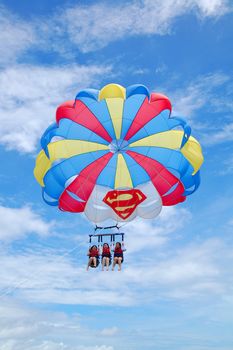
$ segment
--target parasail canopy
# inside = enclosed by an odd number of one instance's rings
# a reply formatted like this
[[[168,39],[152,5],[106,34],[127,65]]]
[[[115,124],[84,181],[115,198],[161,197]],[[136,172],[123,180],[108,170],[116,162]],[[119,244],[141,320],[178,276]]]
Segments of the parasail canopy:
[[[150,93],[144,85],[135,85],[125,88],[116,84],[110,84],[103,87],[100,91],[91,89],[80,91],[74,100],[65,102],[57,108],[56,117],[56,122],[47,129],[40,140],[42,149],[37,158],[34,174],[42,189],[43,197],[46,203],[57,206],[63,211],[79,213],[83,211],[91,221],[97,223],[110,218],[116,221],[129,221],[138,216],[145,218],[153,218],[159,214],[163,206],[175,205],[183,201],[197,189],[200,183],[200,168],[203,162],[203,157],[201,147],[197,140],[191,136],[191,128],[183,119],[176,117],[171,117],[172,106],[168,98],[162,94]]]

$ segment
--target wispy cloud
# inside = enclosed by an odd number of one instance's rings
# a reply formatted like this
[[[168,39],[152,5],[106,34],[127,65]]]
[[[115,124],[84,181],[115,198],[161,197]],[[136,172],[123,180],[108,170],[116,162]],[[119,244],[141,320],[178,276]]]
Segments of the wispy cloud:
[[[117,40],[124,39],[128,37],[146,35],[165,35],[171,32],[174,21],[181,16],[185,14],[192,13],[202,19],[212,17],[217,18],[231,11],[231,5],[229,0],[197,0],[193,1],[181,0],[177,1],[171,0],[162,1],[146,0],[143,1],[135,0],[122,4],[116,4],[104,2],[87,6],[85,5],[65,6],[54,12],[49,16],[40,17],[39,19],[31,17],[27,22],[3,7],[0,8],[0,29],[1,33],[0,46],[0,64],[8,64],[17,60],[30,49],[34,49],[49,52],[54,51],[62,55],[67,55],[72,57],[74,47],[84,53],[100,49]]]
[[[0,65],[8,65],[18,60],[19,57],[29,49],[36,44],[37,36],[34,29],[32,24],[26,22],[1,6],[0,7],[0,30],[1,34],[0,39]]]
[[[1,262],[2,268],[0,274],[1,298],[10,293],[27,301],[45,304],[90,305],[126,306],[141,305],[147,303],[153,303],[157,298],[164,299],[189,299],[225,295],[230,292],[232,279],[225,277],[231,275],[232,255],[228,246],[221,240],[211,239],[198,243],[188,244],[181,248],[174,248],[174,246],[164,245],[163,249],[152,250],[144,248],[143,252],[137,252],[128,261],[127,252],[125,254],[126,261],[122,273],[94,271],[86,272],[84,263],[79,262],[75,263],[68,255],[62,257],[54,251],[40,253],[26,252],[22,254],[1,253]]]
[[[41,133],[54,118],[55,107],[66,99],[70,99],[81,88],[92,85],[100,81],[102,77],[111,74],[111,67],[105,64],[85,66],[81,65],[55,66],[46,67],[41,64],[21,65],[16,62],[23,57],[29,57],[34,49],[50,52],[50,51],[69,50],[65,42],[83,52],[93,51],[107,45],[109,42],[129,36],[163,34],[169,33],[170,29],[175,18],[186,13],[192,12],[204,18],[211,16],[218,17],[231,10],[228,2],[223,0],[215,0],[211,2],[202,0],[190,1],[178,0],[180,1],[167,0],[163,2],[147,0],[143,2],[139,1],[133,1],[123,5],[112,5],[105,3],[83,6],[79,5],[58,10],[49,17],[40,18],[40,24],[36,18],[26,22],[2,7],[0,8],[1,30],[3,37],[0,41],[0,58],[5,67],[0,74],[0,114],[1,130],[0,134],[1,142],[7,149],[16,149],[21,152],[34,152]],[[218,73],[201,77],[182,89],[171,92],[170,97],[174,96],[174,109],[178,114],[191,115],[205,105],[208,101],[213,108],[227,107],[232,108],[232,102],[227,98],[216,101],[214,89],[224,85],[229,81],[229,77],[223,74]],[[212,139],[218,141],[224,138],[223,132]]]
[[[47,222],[40,217],[39,214],[35,213],[31,208],[27,206],[19,208],[15,208],[7,207],[0,205],[0,241],[9,242],[15,240],[24,238],[26,235],[34,233],[38,235],[43,236],[47,235],[52,229],[55,223],[51,222]]]
[[[132,260],[135,253],[160,247],[167,243],[172,238],[172,234],[177,235],[177,232],[189,222],[191,218],[191,213],[187,210],[183,208],[178,209],[174,207],[163,207],[163,208],[159,216],[154,220],[143,220],[138,218],[126,225],[127,235],[127,239],[126,243],[129,248],[129,254],[132,255]]]
[[[186,225],[190,224],[191,217],[189,212],[180,208],[170,208],[164,211],[159,220],[145,224],[140,223],[127,229],[128,237],[133,236],[127,242],[127,250],[125,254],[125,261],[122,272],[104,272],[93,270],[86,272],[83,260],[80,256],[74,258],[68,254],[62,255],[55,247],[48,250],[41,246],[41,250],[37,246],[37,251],[29,250],[22,252],[1,250],[0,289],[0,297],[3,302],[0,307],[0,345],[7,350],[61,349],[66,350],[114,350],[116,345],[108,345],[110,341],[115,344],[114,337],[122,336],[118,324],[103,328],[98,331],[98,336],[88,329],[82,327],[79,315],[66,315],[60,312],[53,311],[49,313],[32,309],[32,305],[53,305],[53,310],[56,304],[69,305],[91,305],[123,307],[138,307],[175,299],[176,303],[193,302],[197,305],[202,305],[208,298],[208,303],[214,305],[225,298],[224,307],[231,302],[232,268],[232,261],[233,257],[230,244],[222,239],[210,239],[176,245],[174,240],[180,239],[181,232],[186,232]],[[26,304],[30,302],[31,306],[24,307],[17,305],[17,299]],[[163,241],[157,242],[154,237],[166,237]],[[135,246],[133,237],[137,239],[139,231],[140,238]],[[169,245],[169,239],[174,243]],[[77,334],[79,339],[79,344],[77,344]],[[7,298],[11,294],[11,301]],[[143,236],[140,235],[141,228]]]
[[[225,142],[233,141],[233,123],[228,123],[220,127],[215,131],[209,134],[209,137],[203,137],[203,144],[207,145],[208,146],[212,146]],[[232,160],[228,161],[226,161],[228,165],[228,170],[231,170],[232,166]]]
[[[94,331],[80,326],[81,319],[79,315],[75,314],[67,316],[65,313],[53,311],[37,310],[30,306],[18,303],[9,299],[5,299],[3,304],[1,302],[0,309],[1,316],[0,321],[0,346],[2,350],[87,350],[114,350],[113,346],[102,345],[104,342],[104,335],[99,334],[99,340]]]
[[[119,329],[116,327],[112,327],[110,328],[104,328],[100,333],[101,335],[109,337],[113,336],[119,333]]]
[[[110,74],[111,70],[111,66],[97,66],[93,65],[87,66],[74,65],[70,66],[53,66],[53,67],[26,65],[17,65],[5,69],[0,72],[0,117],[1,129],[0,133],[1,143],[8,149],[15,149],[21,152],[31,152],[35,151],[38,140],[43,132],[51,122],[55,122],[55,117],[56,107],[64,101],[74,98],[78,90],[87,86],[95,85],[103,75]]]
[[[230,2],[222,0],[212,0],[214,1],[200,0],[191,1],[181,0],[178,1],[170,0],[163,1],[145,0],[143,1],[132,1],[125,4],[97,4],[90,6],[74,6],[63,11],[58,21],[63,23],[63,27],[67,32],[71,41],[83,52],[88,52],[102,48],[111,42],[127,37],[141,35],[162,35],[169,34],[173,23],[176,18],[188,13],[193,13],[199,17],[203,18],[208,17],[218,17],[230,11]]]
[[[224,175],[231,174],[233,173],[233,156],[229,151],[229,157],[227,157],[223,163],[223,165],[221,171],[219,173],[220,175]]]
[[[214,113],[219,112],[219,110],[224,110],[224,112],[233,110],[233,104],[229,102],[231,101],[231,97],[232,89],[228,89],[232,87],[231,81],[231,77],[223,73],[219,72],[214,72],[205,75],[201,75],[192,81],[188,83],[186,81],[185,85],[179,83],[180,87],[178,87],[174,90],[165,87],[173,103],[174,114],[190,117],[198,115],[197,111],[200,111],[203,107],[207,107],[208,111]],[[206,123],[205,117],[203,114],[199,119],[204,123]],[[177,82],[173,82],[175,87]]]
[[[232,101],[233,91],[233,87],[230,75],[219,72],[215,72],[199,76],[191,82],[179,83],[177,85],[176,79],[172,80],[173,88],[166,86],[159,88],[168,95],[172,102],[173,106],[173,115],[177,115],[183,117],[187,120],[191,121],[192,127],[199,136],[199,140],[203,146],[211,146],[226,142],[233,141],[233,125],[232,121],[233,105]]]

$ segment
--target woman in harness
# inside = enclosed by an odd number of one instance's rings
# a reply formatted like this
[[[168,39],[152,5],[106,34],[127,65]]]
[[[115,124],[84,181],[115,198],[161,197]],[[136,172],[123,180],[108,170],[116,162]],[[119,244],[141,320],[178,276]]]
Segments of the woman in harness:
[[[123,250],[121,246],[121,243],[119,242],[117,242],[115,246],[114,253],[114,259],[112,268],[112,272],[114,269],[116,264],[118,264],[118,271],[121,271],[121,266],[124,260],[123,254]]]
[[[98,249],[96,245],[93,245],[89,250],[87,254],[89,257],[87,268],[87,272],[89,270],[89,266],[90,267],[96,268],[99,264],[99,253]]]
[[[108,271],[109,270],[109,266],[111,263],[111,253],[110,248],[108,244],[109,243],[105,243],[103,244],[102,255],[102,271],[104,271],[104,267],[106,266],[106,270]]]

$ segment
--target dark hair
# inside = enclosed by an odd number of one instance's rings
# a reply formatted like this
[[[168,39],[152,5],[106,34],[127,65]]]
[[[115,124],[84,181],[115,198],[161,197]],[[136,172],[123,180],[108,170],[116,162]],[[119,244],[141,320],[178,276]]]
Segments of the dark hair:
[[[116,242],[116,246],[118,243],[121,249],[121,243],[120,242]]]
[[[89,250],[91,251],[94,247],[98,250],[98,249],[96,245],[92,245],[94,246],[91,246]]]
[[[109,249],[109,244],[105,242],[103,245],[103,248],[106,244]]]

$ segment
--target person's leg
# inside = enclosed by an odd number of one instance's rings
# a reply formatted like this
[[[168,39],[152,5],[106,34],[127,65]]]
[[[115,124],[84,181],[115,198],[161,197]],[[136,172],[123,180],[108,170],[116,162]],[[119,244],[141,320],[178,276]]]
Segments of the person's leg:
[[[116,256],[113,261],[112,271],[113,271],[117,262],[118,258]]]
[[[86,270],[88,271],[91,264],[92,258],[90,257],[88,261],[88,262]]]
[[[109,264],[110,260],[107,256],[106,259],[106,269],[108,272],[109,268]]]
[[[120,256],[118,259],[118,267],[119,265],[118,270],[119,271],[121,271],[122,258]]]
[[[106,257],[103,257],[102,260],[102,271],[104,271],[104,267],[106,264]]]
[[[97,264],[97,260],[96,257],[93,257],[93,264],[95,268]]]

